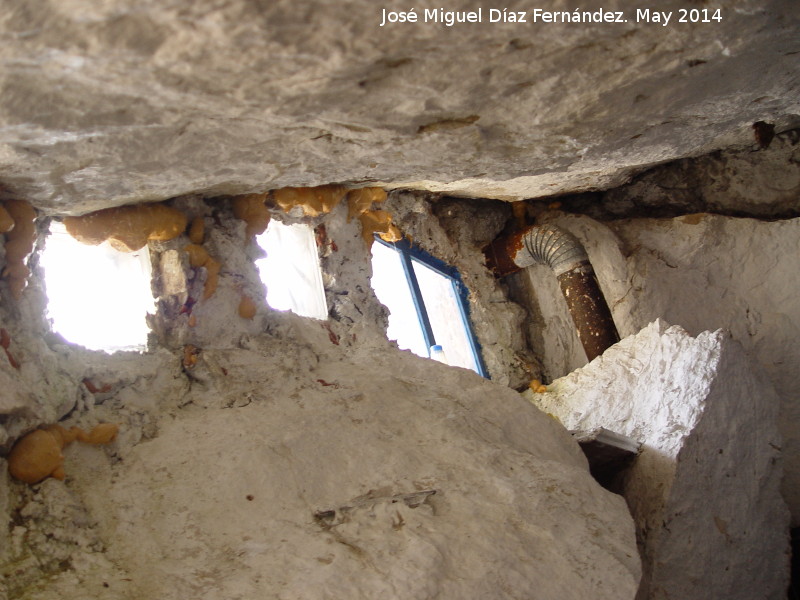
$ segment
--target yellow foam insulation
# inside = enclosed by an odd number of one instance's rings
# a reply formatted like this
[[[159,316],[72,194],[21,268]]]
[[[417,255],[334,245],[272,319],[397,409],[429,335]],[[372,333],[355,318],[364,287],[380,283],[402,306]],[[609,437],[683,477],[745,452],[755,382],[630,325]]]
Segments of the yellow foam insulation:
[[[193,244],[202,244],[204,240],[204,220],[202,216],[196,216],[191,222],[188,232],[188,237]]]
[[[197,362],[201,351],[198,347],[190,344],[184,345],[182,363],[185,369],[193,369]]]
[[[145,246],[149,240],[166,241],[174,238],[183,233],[187,225],[187,218],[182,212],[162,204],[142,204],[134,206],[127,206],[105,209],[77,217],[64,217],[64,224],[68,232],[76,239],[84,244],[97,245],[107,240],[115,249],[126,252],[138,250]]]
[[[249,194],[232,197],[232,206],[235,217],[246,222],[246,239],[249,241],[252,237],[263,233],[266,229],[269,223],[271,216],[269,210],[265,204],[267,193],[262,194]]]
[[[64,480],[65,474],[63,467],[64,457],[61,450],[75,440],[91,444],[105,444],[115,440],[119,427],[115,424],[106,423],[97,425],[89,434],[74,426],[68,430],[58,425],[53,425],[30,432],[17,441],[9,454],[8,463],[9,471],[13,477],[26,483],[33,484],[51,476],[60,480]]]
[[[19,299],[27,281],[30,272],[24,261],[32,250],[36,233],[35,228],[36,211],[30,204],[22,200],[9,200],[5,202],[4,208],[14,223],[5,235],[6,266],[2,275],[8,280],[11,293],[15,299]]]
[[[354,217],[358,217],[370,209],[374,203],[381,203],[385,201],[387,197],[386,191],[378,187],[369,187],[349,191],[347,195],[348,205],[348,213],[347,222],[350,222]]]
[[[194,268],[204,267],[207,272],[207,277],[204,286],[204,292],[203,299],[208,299],[216,290],[218,283],[218,276],[221,266],[219,262],[208,254],[204,247],[197,244],[189,244],[183,248],[189,255],[190,266]]]
[[[254,301],[250,297],[242,294],[238,309],[238,313],[242,318],[249,319],[253,319],[257,311],[257,307]]]
[[[302,187],[296,188],[290,187],[274,190],[273,195],[275,202],[283,211],[287,212],[296,206],[302,207],[304,215],[314,217],[328,213],[341,201],[347,191],[343,186],[333,185],[326,185],[314,187]]]
[[[513,215],[517,223],[517,227],[522,228],[526,227],[527,223],[527,202],[523,201],[511,202]]]
[[[14,221],[8,211],[4,206],[0,205],[0,233],[5,233],[11,230],[14,226]]]
[[[534,379],[529,383],[529,388],[535,393],[544,393],[548,391],[547,386],[542,384],[540,380]]]
[[[196,268],[204,266],[210,256],[203,246],[195,244],[190,244],[184,247],[184,251],[186,251],[189,256],[190,266]]]
[[[381,238],[388,242],[395,242],[401,240],[403,236],[399,229],[391,222],[392,218],[390,212],[379,210],[365,212],[358,217],[361,224],[363,238],[370,249],[374,240],[373,233],[378,233]]]
[[[11,339],[9,334],[5,328],[0,328],[0,347],[2,347],[6,354],[10,365],[16,369],[20,369],[21,365],[10,351]]]

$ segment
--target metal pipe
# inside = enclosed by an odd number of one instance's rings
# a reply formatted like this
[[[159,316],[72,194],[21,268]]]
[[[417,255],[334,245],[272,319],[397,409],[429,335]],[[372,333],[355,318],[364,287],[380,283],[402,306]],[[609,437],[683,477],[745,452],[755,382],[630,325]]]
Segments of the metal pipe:
[[[484,250],[488,266],[500,277],[535,264],[544,264],[550,267],[557,277],[579,337],[589,361],[602,354],[605,349],[619,341],[619,335],[587,254],[579,240],[568,232],[552,225],[534,225],[497,239]]]

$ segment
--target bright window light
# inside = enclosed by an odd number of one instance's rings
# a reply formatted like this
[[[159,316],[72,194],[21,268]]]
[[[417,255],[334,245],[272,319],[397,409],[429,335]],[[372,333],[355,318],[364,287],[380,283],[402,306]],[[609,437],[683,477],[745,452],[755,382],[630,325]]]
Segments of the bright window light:
[[[410,289],[407,282],[399,253],[377,241],[372,248],[372,269],[373,273],[371,284],[379,301],[390,310],[387,331],[387,338],[396,341],[400,349],[409,350],[420,356],[429,357],[429,349],[426,343]]]
[[[471,349],[467,331],[460,314],[459,303],[452,280],[444,276],[417,260],[412,260],[413,267],[425,305],[427,313],[435,338],[436,343],[443,347],[449,364],[478,371],[474,355]]]
[[[468,368],[486,377],[485,370],[479,357],[479,349],[469,324],[465,289],[456,270],[405,241],[389,245],[376,238],[372,251],[372,286],[378,298],[390,311],[387,338],[396,340],[399,348],[410,350],[419,356],[430,357],[433,345],[441,346],[444,352],[445,361],[450,365]]]
[[[141,350],[146,346],[149,329],[145,320],[146,314],[156,312],[151,290],[151,266],[147,247],[131,253],[117,251],[106,242],[97,246],[85,245],[72,238],[61,223],[53,222],[39,263],[43,266],[48,300],[48,317],[52,320],[53,329],[69,341],[91,349],[111,352],[121,350]]]
[[[262,281],[267,289],[267,303],[276,310],[290,310],[298,315],[320,319],[327,319],[327,308],[321,271],[314,232],[310,226],[304,224],[286,225],[273,219],[265,232],[256,238],[259,245],[266,253],[268,257],[255,261]]]

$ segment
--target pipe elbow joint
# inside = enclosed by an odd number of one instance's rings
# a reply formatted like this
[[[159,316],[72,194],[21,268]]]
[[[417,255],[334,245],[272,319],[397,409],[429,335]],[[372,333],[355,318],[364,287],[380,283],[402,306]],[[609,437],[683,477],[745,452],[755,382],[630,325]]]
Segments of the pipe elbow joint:
[[[606,348],[620,340],[609,309],[601,291],[588,256],[581,242],[572,234],[558,227],[546,224],[535,225],[494,241],[485,251],[488,266],[498,275],[506,275],[535,264],[547,265],[556,275],[578,333],[579,338],[589,360],[599,356]]]

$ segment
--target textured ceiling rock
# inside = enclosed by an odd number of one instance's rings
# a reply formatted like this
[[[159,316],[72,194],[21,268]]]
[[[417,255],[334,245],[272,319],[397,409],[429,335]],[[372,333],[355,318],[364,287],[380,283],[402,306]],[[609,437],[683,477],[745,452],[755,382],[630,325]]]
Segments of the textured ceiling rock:
[[[233,193],[300,184],[373,182],[508,199],[611,187],[647,165],[752,140],[751,122],[764,119],[788,128],[800,112],[797,71],[797,12],[791,0],[731,0],[722,10],[722,23],[678,24],[680,2],[660,2],[659,10],[676,10],[669,25],[636,22],[636,10],[613,0],[581,2],[583,11],[624,9],[628,23],[576,24],[533,23],[531,3],[510,1],[504,7],[527,11],[528,23],[435,24],[421,23],[379,27],[382,7],[366,0],[297,2],[120,0],[97,3],[80,0],[6,0],[0,23],[0,184],[51,212],[77,212],[136,201],[161,199],[190,192]],[[476,9],[480,4],[463,0],[449,3],[450,10]],[[411,9],[406,3],[386,2],[387,9]],[[576,7],[554,0],[549,7],[562,10]],[[418,14],[438,4],[415,3]]]
[[[607,191],[560,197],[561,207],[565,211],[585,214],[599,220],[606,220],[641,216],[650,217],[669,217],[702,212],[765,218],[788,218],[800,215],[800,128],[776,136],[769,147],[755,151],[750,148],[743,150],[726,150],[699,157],[680,160],[656,167],[636,177],[628,184]]]

